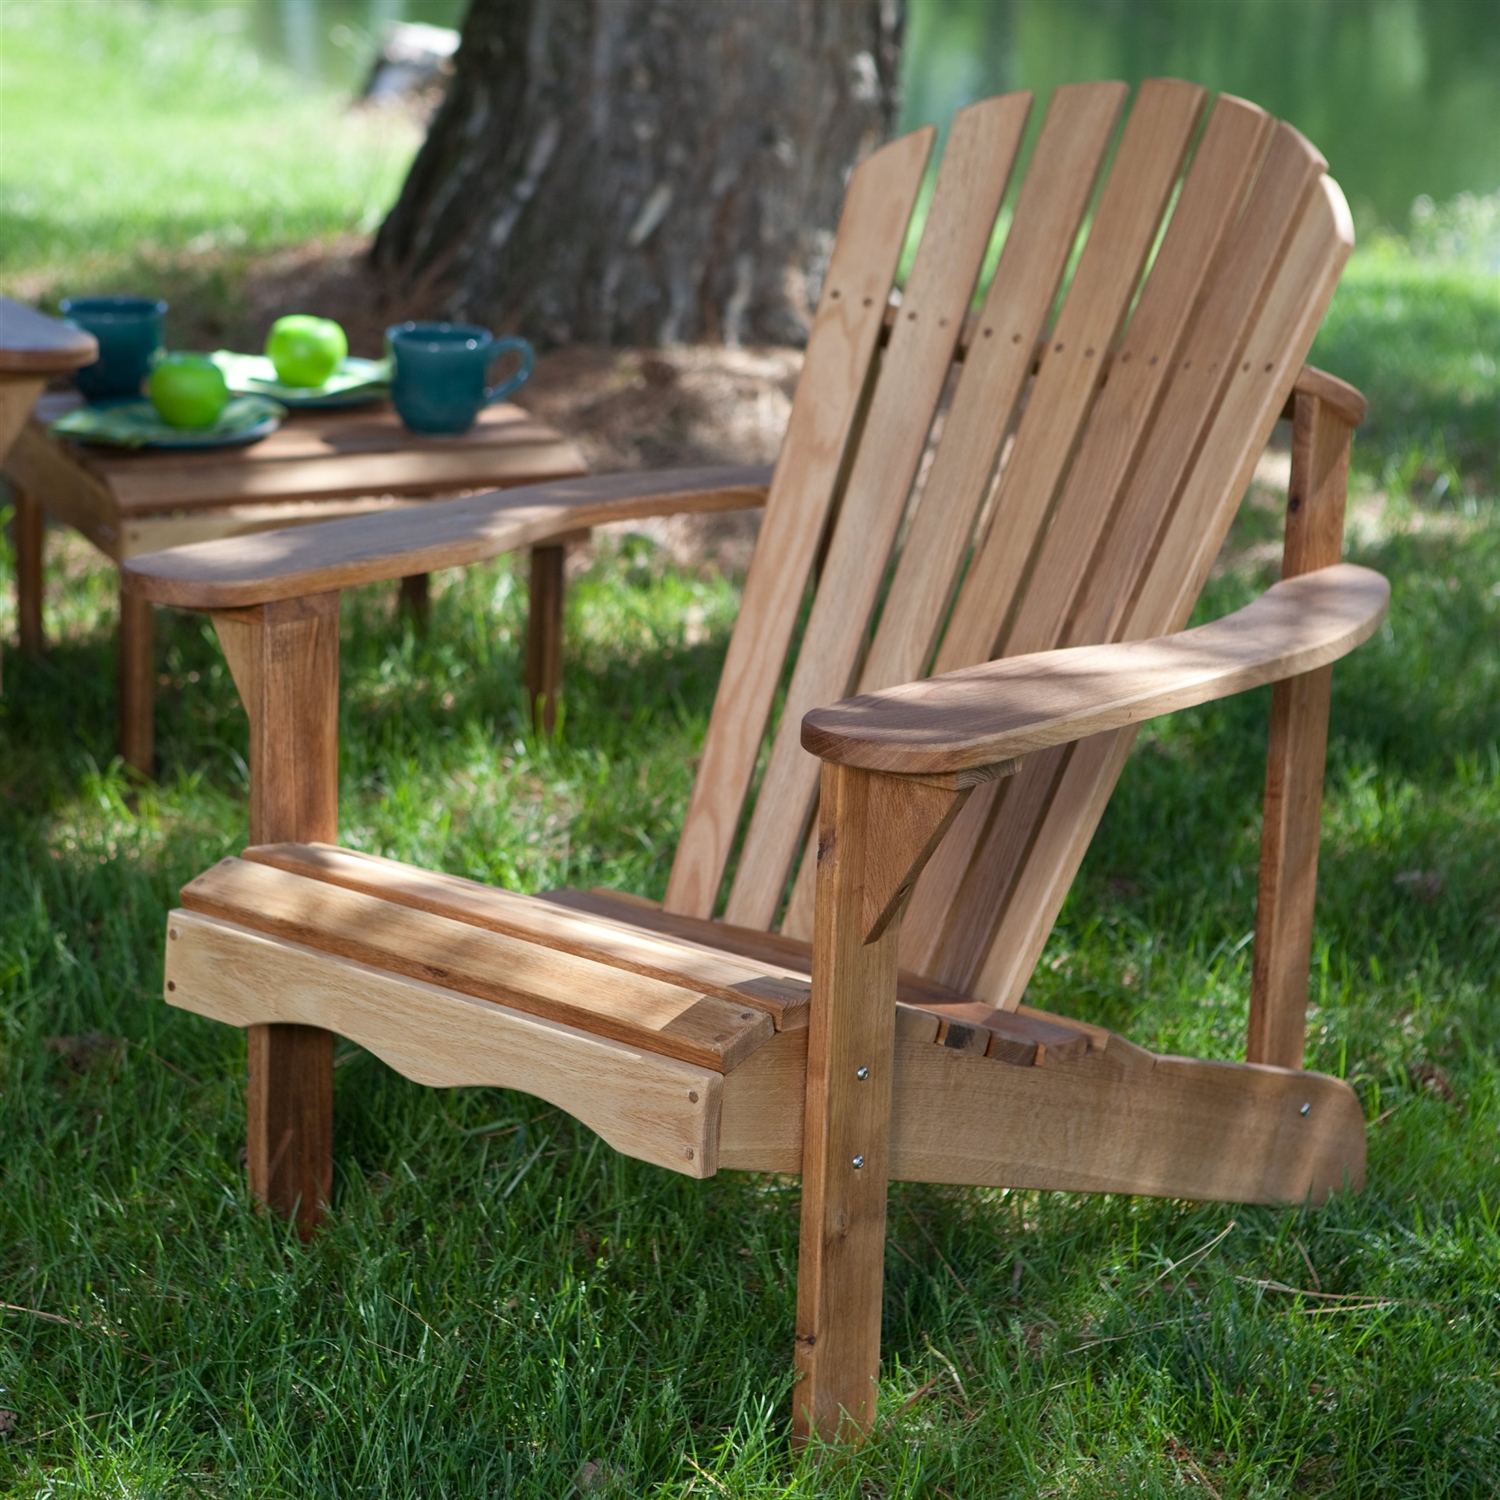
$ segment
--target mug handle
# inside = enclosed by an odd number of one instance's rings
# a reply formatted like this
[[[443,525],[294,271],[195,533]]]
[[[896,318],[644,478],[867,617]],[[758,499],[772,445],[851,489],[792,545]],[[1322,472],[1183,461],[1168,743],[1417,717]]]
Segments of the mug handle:
[[[495,340],[492,350],[492,358],[513,351],[520,353],[521,361],[517,370],[498,386],[487,388],[485,392],[485,404],[492,404],[503,399],[524,384],[533,371],[536,357],[534,348],[526,339],[516,336],[505,336]]]

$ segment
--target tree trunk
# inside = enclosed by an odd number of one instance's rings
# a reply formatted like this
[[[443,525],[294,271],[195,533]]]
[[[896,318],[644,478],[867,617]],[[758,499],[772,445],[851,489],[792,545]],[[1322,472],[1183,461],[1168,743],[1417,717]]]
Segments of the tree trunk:
[[[404,295],[452,317],[520,331],[548,342],[801,342],[817,298],[849,168],[885,138],[894,119],[903,0],[472,0],[448,95],[374,246],[373,264]]]

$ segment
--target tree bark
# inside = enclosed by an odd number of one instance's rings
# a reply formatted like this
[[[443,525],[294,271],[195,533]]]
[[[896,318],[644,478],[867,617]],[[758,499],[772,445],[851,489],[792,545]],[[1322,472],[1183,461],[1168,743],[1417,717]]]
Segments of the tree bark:
[[[474,0],[463,31],[453,83],[371,254],[376,268],[403,296],[452,317],[520,331],[546,342],[801,342],[816,303],[849,168],[884,139],[893,123],[904,0]]]

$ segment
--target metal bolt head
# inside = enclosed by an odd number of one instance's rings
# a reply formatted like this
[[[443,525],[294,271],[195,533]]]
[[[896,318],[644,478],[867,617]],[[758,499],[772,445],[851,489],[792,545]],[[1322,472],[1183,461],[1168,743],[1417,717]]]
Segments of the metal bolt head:
[[[856,1078],[860,1081],[864,1081],[868,1080],[869,1074],[869,1069],[865,1066],[860,1066],[856,1072]]]
[[[1304,1102],[1301,1106],[1299,1111],[1300,1115],[1305,1116],[1310,1113],[1310,1103]]]
[[[853,1168],[857,1170],[863,1167],[865,1159],[862,1153],[853,1157],[852,1162]]]

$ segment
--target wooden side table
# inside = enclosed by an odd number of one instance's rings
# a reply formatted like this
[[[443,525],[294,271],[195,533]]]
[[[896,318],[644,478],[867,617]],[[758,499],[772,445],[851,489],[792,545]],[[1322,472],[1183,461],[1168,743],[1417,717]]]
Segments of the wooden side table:
[[[585,473],[583,457],[572,443],[516,406],[503,404],[484,409],[472,430],[457,437],[428,437],[408,432],[389,404],[295,413],[275,434],[251,446],[219,449],[130,451],[54,440],[46,425],[80,402],[72,393],[42,397],[2,466],[16,495],[20,631],[23,650],[42,650],[42,513],[75,528],[116,564],[135,555],[191,543],[404,506],[460,493],[568,478]],[[120,753],[128,765],[150,775],[153,755],[154,606],[121,592],[119,634]],[[561,583],[562,547],[533,558],[534,582],[546,593],[554,571]],[[425,604],[426,575],[404,583],[403,596],[421,609]]]
[[[7,454],[24,427],[49,377],[73,371],[98,359],[98,344],[91,334],[41,314],[24,305],[0,297],[0,460]],[[24,558],[39,547],[40,537],[31,537],[26,528],[37,524],[37,518],[25,505],[17,503],[16,536],[18,554]]]

